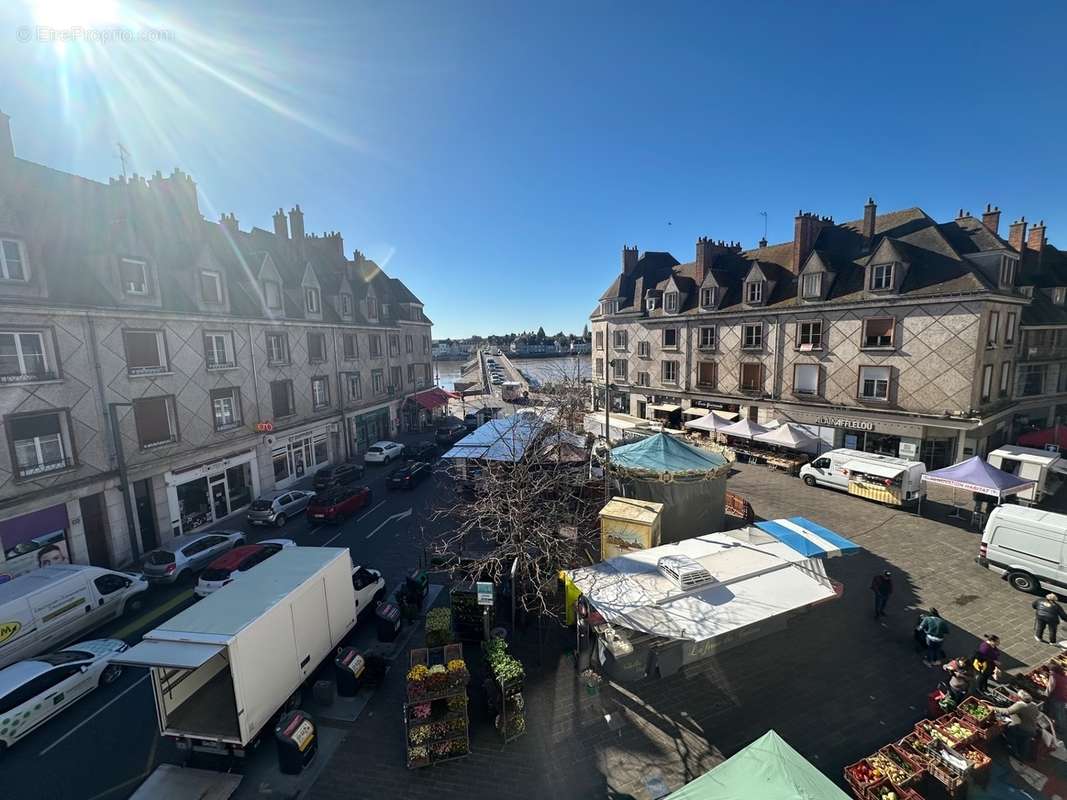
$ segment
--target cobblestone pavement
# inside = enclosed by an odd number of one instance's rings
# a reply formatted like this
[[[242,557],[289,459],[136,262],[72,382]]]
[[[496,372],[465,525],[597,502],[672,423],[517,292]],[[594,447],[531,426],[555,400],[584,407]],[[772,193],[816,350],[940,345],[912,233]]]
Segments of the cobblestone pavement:
[[[472,689],[471,756],[414,772],[405,768],[402,713],[404,671],[395,668],[309,794],[325,800],[367,798],[630,798],[647,800],[679,787],[772,728],[833,779],[840,781],[841,768],[905,733],[923,714],[926,694],[936,686],[940,671],[925,667],[912,651],[911,632],[920,609],[936,606],[953,628],[945,646],[950,654],[970,654],[984,632],[1000,634],[1008,668],[1045,659],[1051,649],[1032,640],[1030,599],[974,563],[979,534],[945,522],[946,505],[928,503],[926,519],[825,489],[808,488],[798,480],[759,466],[739,465],[727,484],[750,500],[758,517],[806,516],[860,543],[862,553],[828,562],[830,575],[845,584],[845,597],[795,619],[785,631],[722,654],[679,675],[623,689],[605,684],[599,696],[589,696],[577,681],[562,633],[546,630],[541,666],[536,630],[526,632],[517,646],[527,668],[527,735],[505,746],[499,742],[484,714],[480,694]],[[870,579],[886,567],[894,572],[895,588],[885,625],[872,621]]]

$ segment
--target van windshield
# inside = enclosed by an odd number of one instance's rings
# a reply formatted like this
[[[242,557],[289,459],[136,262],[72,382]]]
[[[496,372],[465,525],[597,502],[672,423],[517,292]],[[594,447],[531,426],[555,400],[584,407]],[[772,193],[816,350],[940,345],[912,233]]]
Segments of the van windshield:
[[[174,563],[175,557],[173,553],[166,551],[158,550],[148,553],[145,557],[145,563],[153,565],[164,565]]]
[[[78,661],[83,661],[92,659],[92,654],[82,651],[65,651],[36,657],[34,660],[46,663],[55,666],[59,666]]]

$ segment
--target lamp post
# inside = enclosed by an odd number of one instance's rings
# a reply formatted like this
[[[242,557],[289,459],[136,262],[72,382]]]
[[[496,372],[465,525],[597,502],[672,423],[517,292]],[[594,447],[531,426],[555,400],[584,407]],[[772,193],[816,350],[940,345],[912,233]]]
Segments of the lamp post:
[[[121,491],[123,498],[123,507],[131,549],[131,555],[135,561],[140,556],[134,524],[134,518],[129,489],[127,469],[119,427],[117,409],[121,407],[133,408],[133,404],[128,402],[113,402],[108,405],[111,428],[112,440],[115,450]]]

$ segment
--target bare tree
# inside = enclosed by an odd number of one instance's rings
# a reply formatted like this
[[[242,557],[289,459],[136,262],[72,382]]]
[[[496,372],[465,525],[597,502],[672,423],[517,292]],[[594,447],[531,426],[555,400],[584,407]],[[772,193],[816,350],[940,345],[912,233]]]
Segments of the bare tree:
[[[531,399],[531,407],[511,417],[494,421],[494,434],[486,452],[474,451],[471,459],[455,460],[445,468],[449,478],[434,517],[445,520],[447,529],[431,543],[431,551],[446,558],[454,580],[508,582],[514,565],[516,572],[513,588],[518,605],[527,611],[555,616],[562,610],[562,600],[555,597],[559,570],[591,563],[598,547],[597,525],[603,494],[602,483],[590,480],[588,437],[582,429],[588,403],[588,388],[574,375],[561,375]]]

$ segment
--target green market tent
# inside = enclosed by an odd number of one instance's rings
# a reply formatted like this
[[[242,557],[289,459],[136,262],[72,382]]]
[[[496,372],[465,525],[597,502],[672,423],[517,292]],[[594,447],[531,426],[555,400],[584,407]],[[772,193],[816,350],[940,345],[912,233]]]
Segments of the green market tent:
[[[692,446],[667,434],[659,433],[642,440],[615,447],[610,452],[610,471],[621,496],[664,503],[659,544],[668,544],[723,529],[726,476],[730,468],[730,461],[720,454]]]
[[[666,797],[665,800],[800,800],[850,800],[849,796],[799,754],[772,729],[767,733],[725,761]]]

